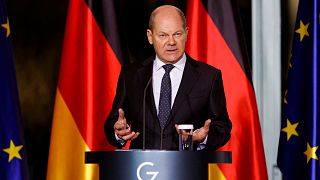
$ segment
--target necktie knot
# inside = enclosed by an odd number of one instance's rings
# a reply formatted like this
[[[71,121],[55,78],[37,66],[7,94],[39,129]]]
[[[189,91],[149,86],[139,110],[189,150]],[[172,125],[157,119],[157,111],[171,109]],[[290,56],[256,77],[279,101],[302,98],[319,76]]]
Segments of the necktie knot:
[[[175,66],[171,64],[167,64],[162,66],[165,70],[165,73],[170,73],[170,72],[174,67]]]

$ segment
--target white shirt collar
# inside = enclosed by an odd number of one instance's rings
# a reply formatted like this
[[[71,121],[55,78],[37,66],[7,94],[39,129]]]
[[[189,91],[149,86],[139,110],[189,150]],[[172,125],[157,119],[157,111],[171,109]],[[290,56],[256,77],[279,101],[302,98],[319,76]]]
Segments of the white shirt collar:
[[[185,53],[184,53],[181,59],[174,64],[173,64],[178,70],[183,71],[186,61],[186,57]],[[157,55],[154,62],[154,70],[157,71],[162,68],[163,65],[165,65],[165,63],[161,61],[158,57]]]

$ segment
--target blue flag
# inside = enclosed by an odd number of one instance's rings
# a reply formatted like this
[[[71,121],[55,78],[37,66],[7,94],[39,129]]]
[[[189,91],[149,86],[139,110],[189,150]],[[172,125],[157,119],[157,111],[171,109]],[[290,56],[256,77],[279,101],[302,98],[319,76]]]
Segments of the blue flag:
[[[14,180],[27,179],[26,158],[25,147],[22,134],[22,128],[20,111],[18,93],[14,64],[12,55],[11,38],[9,22],[9,19],[7,15],[6,8],[5,0],[0,0],[0,180]]]
[[[282,118],[278,154],[278,165],[283,175],[284,179],[320,179],[320,168],[319,164],[320,148],[320,86],[320,60],[319,56],[320,28],[320,15],[319,10],[320,4],[319,0],[300,0],[298,10],[295,28],[293,49],[292,50],[292,56],[289,64],[288,81],[288,85],[283,102],[283,114]]]

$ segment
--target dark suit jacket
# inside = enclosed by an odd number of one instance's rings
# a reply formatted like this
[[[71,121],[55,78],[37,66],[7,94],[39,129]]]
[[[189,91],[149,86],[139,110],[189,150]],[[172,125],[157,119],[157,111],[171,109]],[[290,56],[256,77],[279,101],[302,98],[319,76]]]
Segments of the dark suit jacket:
[[[146,149],[161,149],[161,139],[162,141],[162,149],[171,150],[178,150],[178,134],[174,126],[176,124],[193,124],[196,129],[201,128],[209,117],[212,120],[211,123],[205,150],[215,150],[225,144],[229,139],[232,126],[226,108],[226,103],[222,80],[221,71],[209,65],[193,60],[188,55],[180,86],[173,105],[171,115],[162,133],[156,111],[152,87],[152,82],[148,86],[146,92]],[[118,118],[118,109],[123,107],[127,122],[131,127],[133,131],[141,133],[138,138],[132,141],[130,147],[132,149],[141,149],[143,144],[142,140],[143,126],[143,96],[147,83],[152,76],[153,64],[154,57],[152,57],[142,63],[136,63],[122,68],[118,81],[117,90],[112,109],[105,123],[105,132],[110,143],[120,148],[121,144],[115,139],[115,135],[113,127]]]

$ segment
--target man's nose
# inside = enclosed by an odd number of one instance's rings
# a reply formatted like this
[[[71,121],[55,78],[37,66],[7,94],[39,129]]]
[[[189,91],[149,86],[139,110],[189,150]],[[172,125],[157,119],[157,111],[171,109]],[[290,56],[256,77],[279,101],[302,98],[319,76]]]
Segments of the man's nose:
[[[176,43],[176,41],[173,35],[171,36],[169,36],[169,44],[171,45],[175,45]]]

